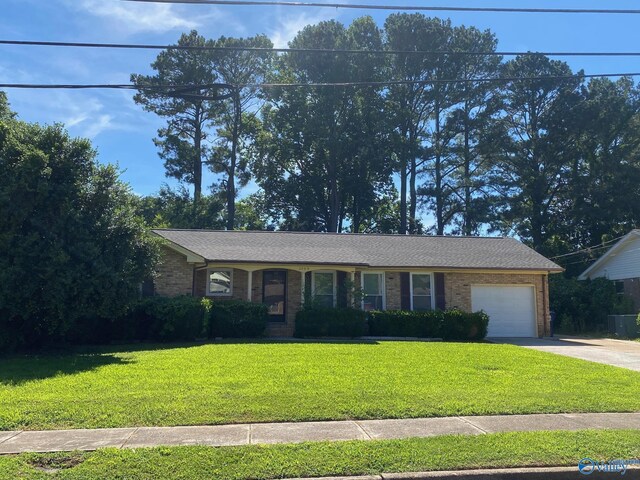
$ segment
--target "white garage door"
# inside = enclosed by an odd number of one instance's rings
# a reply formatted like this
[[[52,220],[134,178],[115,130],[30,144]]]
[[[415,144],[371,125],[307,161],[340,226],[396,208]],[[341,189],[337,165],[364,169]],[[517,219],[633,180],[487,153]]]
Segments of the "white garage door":
[[[491,286],[471,286],[473,311],[484,310],[489,316],[488,337],[536,337],[535,299],[534,288],[530,286],[509,286],[493,285]]]

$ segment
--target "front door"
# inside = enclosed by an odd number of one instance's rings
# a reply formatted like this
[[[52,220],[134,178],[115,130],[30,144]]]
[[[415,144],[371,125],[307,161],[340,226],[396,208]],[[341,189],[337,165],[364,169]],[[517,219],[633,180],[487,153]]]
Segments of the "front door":
[[[263,271],[263,303],[267,305],[270,317],[270,321],[275,322],[284,322],[286,310],[286,294],[287,272],[281,270]]]

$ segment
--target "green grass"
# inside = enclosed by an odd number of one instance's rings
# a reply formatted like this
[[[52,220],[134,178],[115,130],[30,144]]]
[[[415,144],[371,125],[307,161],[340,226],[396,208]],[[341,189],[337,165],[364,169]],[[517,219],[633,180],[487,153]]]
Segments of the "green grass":
[[[93,453],[29,454],[0,458],[0,479],[122,479],[199,479],[234,480],[372,474],[399,472],[528,466],[576,466],[580,459],[586,457],[601,460],[640,458],[640,431],[616,431],[546,432],[511,433],[476,436],[447,436],[422,439],[310,443],[294,445],[251,446],[214,448],[208,447],[181,447],[127,450],[104,449]],[[34,467],[56,469],[48,473]]]
[[[640,373],[508,345],[402,342],[363,343],[227,343],[180,347],[175,346],[123,348],[76,355],[11,357],[0,359],[0,430],[213,424],[248,422],[342,419],[402,418],[432,416],[558,412],[593,412],[640,411]]]

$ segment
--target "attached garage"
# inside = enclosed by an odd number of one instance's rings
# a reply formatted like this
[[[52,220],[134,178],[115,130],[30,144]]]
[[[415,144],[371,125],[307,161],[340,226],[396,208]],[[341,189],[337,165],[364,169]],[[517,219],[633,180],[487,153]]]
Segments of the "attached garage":
[[[536,320],[536,311],[535,290],[533,286],[524,285],[520,286],[504,285],[471,285],[472,311],[484,310],[489,316],[488,337],[537,337]]]

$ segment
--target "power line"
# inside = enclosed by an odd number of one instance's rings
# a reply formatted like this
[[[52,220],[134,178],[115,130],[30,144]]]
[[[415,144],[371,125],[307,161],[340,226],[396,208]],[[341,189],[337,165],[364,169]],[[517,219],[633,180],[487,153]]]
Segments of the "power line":
[[[558,57],[578,56],[583,57],[640,57],[640,52],[550,52],[520,51],[479,51],[427,50],[373,50],[349,49],[288,48],[249,47],[237,46],[217,46],[183,45],[135,44],[76,42],[15,40],[0,40],[0,45],[84,48],[129,49],[174,50],[231,52],[242,51],[261,53],[321,53],[354,54],[407,55],[441,55],[464,56],[533,56],[540,55]]]
[[[236,86],[229,84],[221,83],[202,85],[146,85],[124,84],[30,84],[2,83],[0,88],[33,89],[69,89],[73,90],[90,89],[112,89],[137,90],[158,91],[158,93],[165,93],[160,90],[175,90],[182,94],[194,91],[199,91],[207,89],[232,89]]]
[[[591,78],[622,77],[635,77],[640,76],[640,72],[636,73],[619,73],[591,74],[556,76],[516,77],[492,77],[461,79],[440,79],[418,80],[377,81],[365,82],[298,83],[276,83],[244,84],[243,87],[264,88],[308,87],[348,87],[353,86],[357,87],[376,86],[417,85],[470,83],[481,82],[487,83],[492,82],[542,81],[547,80],[565,80]]]
[[[579,254],[583,253],[587,253],[597,249],[607,248],[608,244],[612,243],[625,237],[627,235],[623,235],[607,241],[595,246],[589,247],[584,248],[573,252],[553,257],[551,257],[552,260],[562,258]]]
[[[494,13],[538,13],[571,14],[640,14],[640,10],[636,9],[581,9],[559,8],[522,8],[500,7],[466,7],[444,6],[425,6],[354,4],[283,1],[251,1],[229,0],[123,0],[125,1],[147,3],[161,3],[184,4],[229,6],[274,6],[297,7],[308,7],[346,9],[371,10],[416,11],[443,12],[471,12]]]
[[[640,77],[640,72],[633,73],[610,73],[555,76],[519,77],[501,77],[458,79],[403,80],[355,82],[285,83],[262,83],[224,84],[220,83],[201,85],[146,85],[124,84],[34,84],[12,83],[1,83],[0,88],[13,89],[114,89],[145,90],[177,89],[192,90],[248,88],[293,88],[316,87],[367,87],[411,85],[449,84],[483,82],[507,82],[528,81],[565,80],[591,78],[620,77]]]

